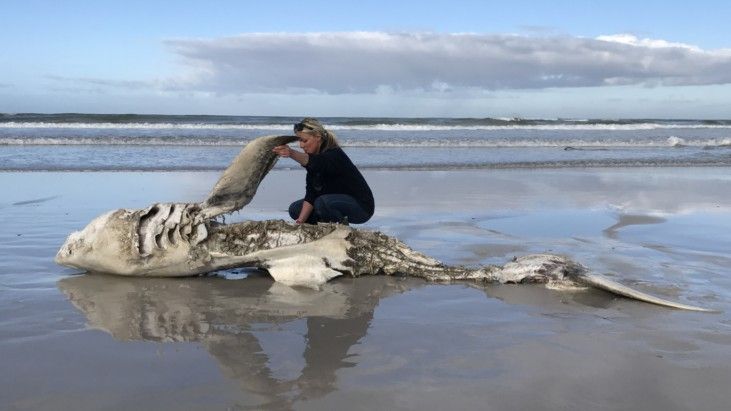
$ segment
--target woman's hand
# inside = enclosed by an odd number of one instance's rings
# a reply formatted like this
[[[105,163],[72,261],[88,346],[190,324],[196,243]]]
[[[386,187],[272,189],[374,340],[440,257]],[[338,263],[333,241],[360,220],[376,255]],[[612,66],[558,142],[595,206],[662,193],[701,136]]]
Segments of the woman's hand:
[[[293,150],[287,145],[281,145],[273,148],[273,152],[282,157],[287,157],[285,158],[291,157]]]
[[[295,219],[296,224],[302,224],[306,223],[314,208],[312,204],[307,201],[303,201],[302,208],[300,214],[296,220]]]
[[[303,166],[306,166],[309,160],[309,156],[305,153],[296,150],[291,148],[287,145],[281,145],[273,148],[272,151],[278,155],[282,157],[291,158]]]

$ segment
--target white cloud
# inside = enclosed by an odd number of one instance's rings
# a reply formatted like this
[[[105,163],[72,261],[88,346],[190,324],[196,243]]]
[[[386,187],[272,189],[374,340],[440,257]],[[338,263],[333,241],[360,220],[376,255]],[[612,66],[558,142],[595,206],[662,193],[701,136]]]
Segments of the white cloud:
[[[671,42],[655,39],[640,39],[633,35],[629,34],[619,34],[615,35],[608,35],[598,36],[597,40],[605,41],[646,48],[677,48],[684,49],[695,52],[702,52],[702,49],[696,46],[683,43]]]
[[[166,42],[173,52],[181,56],[188,70],[185,81],[175,82],[181,88],[225,94],[258,93],[324,93],[328,94],[402,92],[450,93],[460,89],[493,90],[622,85],[703,85],[731,83],[731,52],[727,50],[703,50],[695,46],[653,39],[640,39],[631,35],[601,36],[595,39],[565,36],[532,37],[511,35],[357,32],[331,33],[258,33],[213,39],[179,39]]]

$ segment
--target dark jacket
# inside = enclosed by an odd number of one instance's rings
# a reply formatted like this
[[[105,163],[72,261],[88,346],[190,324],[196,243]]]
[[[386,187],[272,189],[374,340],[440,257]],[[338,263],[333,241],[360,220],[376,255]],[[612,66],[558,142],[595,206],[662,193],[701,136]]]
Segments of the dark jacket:
[[[336,147],[315,155],[309,155],[309,161],[305,167],[307,171],[305,200],[312,205],[317,197],[324,194],[346,194],[352,196],[370,216],[374,213],[374,198],[370,188],[360,172],[341,148]]]

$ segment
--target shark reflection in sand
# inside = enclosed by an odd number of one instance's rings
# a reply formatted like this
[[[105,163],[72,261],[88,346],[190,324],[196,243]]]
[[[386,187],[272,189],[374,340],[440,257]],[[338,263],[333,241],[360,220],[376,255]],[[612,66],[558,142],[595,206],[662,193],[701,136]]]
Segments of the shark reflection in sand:
[[[221,224],[215,218],[241,209],[252,200],[262,180],[277,160],[273,147],[294,141],[294,136],[268,136],[255,139],[246,146],[225,171],[206,200],[200,203],[156,203],[145,209],[122,209],[111,211],[95,219],[81,231],[72,233],[57,253],[56,261],[60,264],[88,271],[130,276],[163,277],[192,276],[234,267],[254,267],[266,271],[277,281],[288,285],[318,287],[337,276],[400,275],[420,277],[431,281],[446,282],[460,281],[510,283],[545,283],[559,288],[576,286],[596,288],[641,301],[687,310],[710,311],[699,307],[668,301],[628,287],[596,273],[564,256],[541,254],[521,256],[501,266],[493,265],[476,267],[450,266],[412,249],[400,240],[376,231],[361,230],[338,224],[297,225],[280,221],[248,221],[236,224]]]
[[[305,288],[295,289],[272,281],[268,278],[248,278],[241,282],[208,277],[188,280],[150,278],[130,278],[115,276],[75,276],[60,280],[58,286],[67,297],[86,317],[90,327],[107,332],[119,341],[193,342],[202,344],[217,361],[224,375],[239,382],[245,391],[263,397],[267,406],[286,407],[299,400],[320,397],[334,390],[337,370],[355,365],[349,359],[349,349],[365,336],[379,301],[391,295],[398,294],[424,283],[414,279],[374,277],[328,283],[319,291]],[[283,363],[291,365],[292,352],[267,352],[258,338],[262,333],[297,321],[306,322],[305,348],[300,363],[305,362],[300,370],[285,370],[286,378],[281,377],[282,370],[272,369],[272,364]],[[279,356],[285,356],[285,361],[277,361]]]

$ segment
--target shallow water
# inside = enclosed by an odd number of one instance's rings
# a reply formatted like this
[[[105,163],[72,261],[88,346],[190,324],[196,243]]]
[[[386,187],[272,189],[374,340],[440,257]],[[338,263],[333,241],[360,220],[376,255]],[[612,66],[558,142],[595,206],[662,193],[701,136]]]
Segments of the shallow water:
[[[212,408],[335,409],[446,409],[724,409],[731,398],[731,266],[727,251],[731,243],[731,169],[713,169],[513,170],[431,172],[366,172],[377,198],[378,213],[366,226],[397,236],[418,250],[453,264],[503,264],[515,255],[548,251],[562,253],[621,282],[662,297],[719,310],[719,314],[686,313],[618,298],[599,291],[557,291],[538,286],[435,285],[408,278],[335,279],[320,291],[282,287],[260,273],[228,273],[212,277],[170,280],[81,275],[53,263],[53,256],[67,234],[106,210],[121,207],[143,207],[154,201],[194,201],[205,197],[218,173],[0,173],[0,184],[7,194],[0,202],[0,218],[6,227],[0,234],[0,366],[9,371],[0,375],[0,409],[208,409]],[[285,217],[286,204],[299,193],[303,175],[298,170],[271,172],[252,204],[229,220]]]

